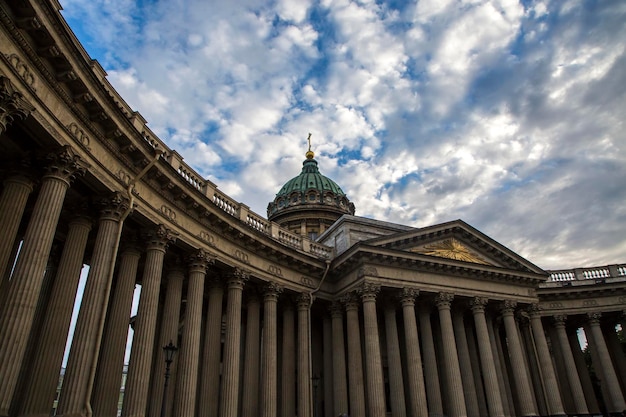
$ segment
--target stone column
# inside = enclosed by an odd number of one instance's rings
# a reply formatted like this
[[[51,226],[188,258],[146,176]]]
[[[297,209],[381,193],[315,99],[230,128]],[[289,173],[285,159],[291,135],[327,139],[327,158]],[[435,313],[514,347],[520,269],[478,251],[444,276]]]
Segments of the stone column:
[[[568,329],[566,326],[565,330],[574,359],[582,387],[589,412],[589,414],[600,414],[600,409],[597,398],[595,394],[588,367],[580,345],[580,341],[578,335],[578,329]],[[590,340],[590,336],[585,333],[585,337],[588,343]]]
[[[544,416],[549,415],[548,410],[544,381],[542,379],[540,365],[535,344],[533,335],[531,331],[530,317],[520,314],[516,319],[518,325],[520,341],[522,345],[522,349],[525,361],[525,368],[527,371],[528,379],[538,415]],[[557,360],[560,358],[554,358]],[[556,363],[554,366],[558,366]]]
[[[614,365],[623,393],[626,393],[626,357],[616,331],[616,322],[611,321],[606,324],[606,326],[602,326],[605,337],[608,350],[613,361]]]
[[[431,306],[425,303],[421,303],[419,310],[419,314],[420,330],[422,342],[423,355],[426,359],[423,364],[423,371],[427,397],[428,409],[432,415],[443,415],[443,406],[440,387],[439,373],[437,364],[433,334],[431,322]]]
[[[567,378],[571,392],[574,407],[576,414],[580,414],[584,415],[589,414],[582,385],[579,377],[574,358],[567,336],[565,328],[565,324],[566,316],[562,315],[558,315],[554,317],[554,325],[557,337],[557,341],[560,345],[564,363]]]
[[[202,369],[200,381],[200,388],[198,412],[198,417],[217,417],[219,404],[215,399],[219,397],[220,363],[222,314],[223,295],[224,291],[222,282],[214,276],[209,283],[208,306],[206,317],[205,332],[205,338],[203,356]]]
[[[155,352],[152,367],[152,379],[149,412],[149,416],[160,416],[163,398],[163,390],[165,379],[165,359],[162,348],[168,345],[170,341],[176,346],[178,343],[178,336],[180,321],[180,312],[181,308],[183,283],[185,276],[184,270],[179,259],[174,266],[169,269],[166,276],[167,280],[167,284],[163,306],[158,341],[155,347],[159,351]],[[168,384],[168,388],[166,404],[166,416],[172,416],[174,384]],[[179,362],[178,358],[174,358],[171,368],[170,382],[175,381]]]
[[[4,305],[4,296],[8,290],[8,268],[13,250],[19,227],[28,198],[33,189],[33,181],[25,175],[17,173],[8,177],[3,183],[4,187],[0,196],[0,225],[0,231],[2,231],[2,239],[0,239],[0,300]]]
[[[63,388],[57,410],[57,415],[78,415],[84,413],[86,404],[89,399],[88,387],[93,383],[95,367],[99,353],[99,348],[104,329],[103,324],[106,313],[112,281],[112,270],[117,254],[113,252],[119,239],[119,232],[120,222],[124,213],[128,210],[128,201],[118,193],[114,193],[109,199],[102,200],[103,208],[101,214],[88,277],[84,291],[63,383]]]
[[[333,416],[348,413],[348,392],[346,374],[346,365],[343,320],[342,305],[336,301],[331,304],[332,333],[333,353],[332,357],[333,363],[333,386],[334,390],[333,395]]]
[[[424,379],[422,372],[422,360],[420,352],[420,347],[417,328],[415,309],[415,300],[419,293],[419,290],[410,288],[403,288],[399,298],[402,306],[405,337],[406,353],[406,369],[408,388],[410,416],[426,416],[428,412]],[[431,336],[432,356],[427,359],[436,364],[434,357],[434,347]],[[428,354],[425,348],[424,355]]]
[[[43,321],[40,337],[35,349],[32,368],[35,373],[27,385],[21,416],[37,415],[48,415],[55,396],[67,337],[69,330],[74,301],[79,282],[88,235],[91,228],[91,221],[85,217],[79,217],[69,223],[69,229],[50,296],[50,300]]]
[[[513,377],[521,415],[524,416],[538,416],[531,393],[523,354],[518,331],[514,316],[514,311],[517,303],[513,301],[505,301],[502,306],[502,315],[507,338]]]
[[[453,315],[453,324],[461,374],[461,380],[463,388],[467,413],[468,417],[480,417],[476,388],[474,382],[474,378],[471,366],[471,362],[467,340],[467,336],[465,330],[464,315],[462,310],[456,310]]]
[[[589,325],[591,332],[591,342],[595,345],[599,360],[600,369],[602,370],[603,382],[609,397],[607,403],[608,412],[619,413],[626,408],[626,403],[622,394],[618,379],[609,354],[599,322],[602,313],[588,313],[587,316]]]
[[[485,307],[488,301],[484,298],[477,297],[472,300],[472,311],[475,324],[477,341],[484,382],[488,408],[490,417],[504,417],[504,412],[497,374],[496,367],[496,361],[494,357],[485,316]]]
[[[479,412],[479,416],[488,416],[489,412],[487,406],[486,397],[484,389],[483,376],[481,369],[481,363],[478,351],[478,346],[476,342],[474,320],[467,320],[465,323],[465,328],[470,357],[471,365],[478,402]]]
[[[257,417],[259,414],[259,367],[260,358],[259,354],[260,350],[260,301],[255,289],[251,289],[247,294],[247,312],[244,360],[242,404],[242,417]]]
[[[494,364],[500,388],[500,393],[505,416],[512,416],[515,414],[507,371],[504,361],[504,355],[501,347],[499,331],[491,315],[485,314],[491,347],[494,358]]]
[[[297,336],[298,340],[297,349],[297,417],[312,417],[311,379],[310,360],[310,308],[312,300],[309,293],[301,293],[297,300]]]
[[[146,415],[148,404],[148,395],[150,383],[152,361],[155,342],[155,334],[164,256],[169,243],[174,241],[175,237],[172,231],[161,225],[148,234],[145,266],[142,281],[142,287],[136,320],[123,404],[122,417],[142,417]]]
[[[384,309],[385,328],[389,369],[390,398],[392,414],[393,417],[406,417],[406,406],[404,394],[404,385],[402,373],[402,367],[399,340],[396,319],[396,307],[392,302],[387,302]]]
[[[180,417],[195,416],[196,397],[198,381],[198,373],[200,358],[200,348],[203,305],[204,283],[208,264],[214,263],[214,257],[201,249],[188,258],[189,266],[189,274],[187,292],[187,302],[182,335],[176,383],[176,394],[174,398],[174,406],[173,415]]]
[[[538,304],[533,304],[529,310],[530,322],[540,365],[542,378],[544,385],[547,404],[549,409],[547,413],[551,416],[566,416],[561,400],[559,388],[550,353],[545,336],[541,319],[539,308]]]
[[[546,391],[544,391],[548,408],[548,414],[551,416],[566,416],[561,399],[558,382],[548,347],[548,345],[541,321],[541,317],[538,304],[534,304],[529,308],[530,323],[539,361],[541,379]]]
[[[282,374],[281,381],[282,385],[281,406],[281,413],[282,417],[292,417],[296,415],[295,392],[296,380],[295,382],[296,369],[295,350],[296,352],[295,341],[295,315],[293,305],[290,301],[286,301],[283,307],[283,323],[282,346]]]
[[[463,417],[467,415],[464,396],[463,388],[461,380],[461,374],[451,314],[451,305],[454,295],[450,293],[442,293],[437,296],[436,303],[439,313],[440,322],[443,345],[443,350],[445,365],[446,379],[450,392],[450,400],[451,402],[448,413],[452,417]]]
[[[48,155],[46,171],[23,241],[22,247],[0,311],[0,359],[0,412],[0,416],[7,416],[17,383],[22,362],[27,346],[37,304],[43,283],[49,253],[51,249],[56,228],[67,190],[75,177],[85,172],[86,166],[68,145],[60,151]]]
[[[364,282],[359,290],[362,299],[364,320],[365,355],[366,361],[367,389],[367,397],[369,413],[369,417],[384,417],[386,411],[385,402],[384,383],[382,369],[382,360],[380,352],[380,342],[377,322],[376,301],[376,296],[380,290],[380,286],[372,283]]]
[[[220,417],[237,417],[238,413],[239,399],[239,381],[240,359],[242,294],[245,281],[247,281],[249,277],[248,273],[236,268],[233,273],[228,277],[228,283],[226,321],[226,328],[224,344],[222,382],[222,386],[220,402]]]
[[[263,343],[261,363],[261,398],[260,417],[277,417],[277,371],[278,367],[277,326],[277,304],[279,295],[282,291],[282,287],[275,283],[270,282],[263,289],[264,312],[263,327]]]
[[[323,416],[333,416],[334,405],[333,384],[332,376],[333,374],[333,349],[332,326],[332,319],[330,314],[325,314],[323,320],[323,378],[322,382],[323,394],[323,398],[322,398],[324,406]]]
[[[365,409],[364,377],[363,373],[360,329],[358,313],[358,302],[354,293],[350,293],[345,295],[343,299],[346,309],[348,357],[348,367],[350,412],[349,414],[353,416],[366,416]]]
[[[117,417],[121,380],[124,364],[125,351],[129,330],[129,322],[130,318],[140,252],[132,247],[128,247],[120,254],[119,270],[105,329],[94,387],[92,406],[94,415],[105,417]]]

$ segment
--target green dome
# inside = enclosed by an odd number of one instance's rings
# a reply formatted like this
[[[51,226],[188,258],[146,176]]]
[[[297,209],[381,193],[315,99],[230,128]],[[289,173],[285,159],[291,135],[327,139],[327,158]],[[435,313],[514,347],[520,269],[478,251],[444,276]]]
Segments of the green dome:
[[[319,215],[320,211],[332,213],[332,217],[338,217],[343,214],[354,214],[354,205],[350,202],[341,188],[334,181],[320,173],[313,152],[309,151],[306,155],[307,159],[303,163],[303,167],[300,174],[286,182],[277,194],[273,202],[269,203],[267,210],[269,219],[274,220],[294,211],[304,214],[303,210],[309,212],[314,217]]]
[[[302,172],[297,176],[286,182],[276,196],[288,196],[295,192],[300,192],[305,193],[310,190],[316,190],[320,192],[329,191],[334,194],[339,195],[346,195],[334,181],[323,175],[319,171],[317,161],[314,159],[308,159],[303,162]]]

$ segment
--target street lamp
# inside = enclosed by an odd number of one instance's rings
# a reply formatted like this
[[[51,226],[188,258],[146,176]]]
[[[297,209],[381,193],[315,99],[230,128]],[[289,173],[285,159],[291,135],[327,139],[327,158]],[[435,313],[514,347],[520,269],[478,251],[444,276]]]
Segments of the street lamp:
[[[317,390],[319,385],[320,379],[319,375],[314,375],[312,378],[312,382],[314,390],[314,402],[313,407],[314,413],[314,417],[317,417]]]
[[[163,395],[161,407],[161,417],[165,417],[166,407],[167,390],[170,374],[170,366],[172,362],[175,353],[178,349],[172,342],[172,340],[170,340],[169,344],[163,347],[165,358],[166,367],[164,385],[163,391]]]

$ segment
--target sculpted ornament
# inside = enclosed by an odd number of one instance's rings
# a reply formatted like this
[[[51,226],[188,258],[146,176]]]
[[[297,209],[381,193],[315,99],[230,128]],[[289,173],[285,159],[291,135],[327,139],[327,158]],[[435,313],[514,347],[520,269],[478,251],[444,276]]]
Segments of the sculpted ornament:
[[[366,266],[359,269],[357,274],[358,278],[361,278],[365,276],[374,277],[378,277],[378,273],[376,268],[371,266]]]
[[[18,121],[24,120],[35,108],[23,98],[22,94],[13,89],[12,85],[6,77],[0,77],[0,133],[6,132],[7,127],[17,120]]]
[[[86,170],[90,167],[74,150],[71,146],[67,145],[55,151],[47,153],[43,158],[46,164],[45,169],[47,175],[53,176],[62,179],[71,183],[76,178],[85,174]]]

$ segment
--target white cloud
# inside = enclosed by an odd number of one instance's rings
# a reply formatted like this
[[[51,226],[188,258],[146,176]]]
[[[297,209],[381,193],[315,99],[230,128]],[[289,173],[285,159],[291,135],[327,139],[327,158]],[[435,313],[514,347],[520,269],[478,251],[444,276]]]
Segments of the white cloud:
[[[101,61],[122,97],[147,118],[150,127],[192,166],[230,196],[243,202],[262,215],[282,183],[300,172],[308,132],[313,133],[313,147],[322,173],[335,180],[355,203],[358,214],[422,227],[459,217],[543,267],[555,268],[621,262],[626,240],[619,232],[626,227],[623,203],[626,198],[626,136],[622,114],[626,114],[626,7],[621,0],[607,0],[592,7],[584,2],[499,0],[392,2],[325,0],[320,2],[247,0],[238,2],[191,0],[151,2],[149,13],[140,1],[63,0],[64,14],[89,51]]]

